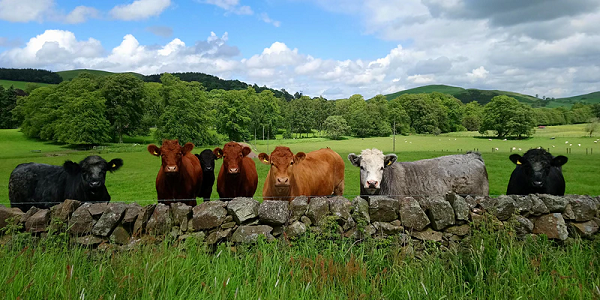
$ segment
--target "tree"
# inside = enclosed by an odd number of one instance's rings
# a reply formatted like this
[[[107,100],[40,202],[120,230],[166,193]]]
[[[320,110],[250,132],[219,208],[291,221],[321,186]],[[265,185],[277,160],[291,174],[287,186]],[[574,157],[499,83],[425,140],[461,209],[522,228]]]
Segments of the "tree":
[[[249,130],[251,126],[252,116],[249,103],[248,96],[251,92],[247,91],[235,91],[213,90],[211,93],[211,97],[216,97],[217,101],[216,113],[217,127],[218,132],[226,135],[230,141],[245,141],[250,139],[251,135]]]
[[[113,135],[120,144],[123,140],[122,135],[135,135],[141,133],[147,133],[148,129],[142,121],[146,107],[144,104],[144,81],[131,74],[124,73],[120,74],[114,74],[103,79],[102,90],[103,97],[107,100],[106,105],[106,116],[112,127]]]
[[[9,89],[4,89],[4,87],[0,86],[0,129],[7,129],[16,128],[18,125],[17,121],[13,117],[12,110],[16,107],[17,103],[17,97],[12,85]]]
[[[586,125],[585,130],[588,134],[589,132],[589,136],[592,137],[593,133],[597,131],[600,125],[600,119],[596,117],[590,119],[590,123]]]
[[[436,132],[436,128],[441,130],[441,132],[446,132],[450,129],[447,122],[448,118],[448,114],[447,109],[442,104],[440,97],[436,95],[426,94],[404,94],[397,98],[402,105],[409,117],[411,122],[410,127],[417,133],[432,133]]]
[[[462,124],[467,130],[472,131],[478,131],[481,125],[482,121],[483,107],[477,101],[473,101],[462,106],[463,114]]]
[[[392,127],[393,131],[395,125],[395,132],[399,134],[408,135],[410,132],[410,118],[403,107],[402,104],[398,98],[397,98],[390,101],[388,105],[389,112],[388,119],[389,123]]]
[[[330,116],[325,120],[324,125],[325,130],[327,134],[331,139],[335,140],[339,139],[344,135],[348,133],[350,129],[346,121],[342,116],[337,115],[335,116]]]
[[[492,98],[494,99],[485,105],[483,113],[483,122],[479,132],[483,134],[488,130],[494,131],[497,137],[501,138],[513,135],[517,135],[518,137],[527,136],[533,133],[533,129],[535,124],[532,108],[524,104],[520,103],[514,98],[503,95]]]
[[[62,116],[56,127],[56,132],[55,141],[73,144],[97,144],[111,141],[111,125],[105,116],[105,100],[99,91],[85,93],[71,100],[59,109],[63,111]]]

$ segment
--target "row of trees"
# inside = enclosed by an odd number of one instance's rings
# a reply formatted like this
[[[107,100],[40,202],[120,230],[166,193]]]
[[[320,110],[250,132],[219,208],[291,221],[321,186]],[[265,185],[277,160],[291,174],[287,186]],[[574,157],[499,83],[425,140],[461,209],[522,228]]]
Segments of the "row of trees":
[[[499,137],[520,137],[530,135],[536,125],[556,125],[587,122],[600,113],[600,105],[593,106],[577,104],[570,108],[533,108],[507,96],[495,96],[485,107],[476,102],[464,104],[455,97],[443,93],[406,94],[389,101],[382,94],[366,101],[358,94],[345,99],[329,101],[321,97],[312,98],[299,94],[289,99],[277,96],[270,89],[256,90],[253,86],[240,90],[207,89],[199,82],[187,82],[169,73],[162,74],[159,82],[145,82],[131,74],[119,74],[103,77],[82,73],[78,78],[57,85],[35,88],[28,97],[1,97],[3,128],[20,126],[23,133],[30,137],[75,144],[93,144],[122,141],[124,136],[148,134],[151,127],[157,127],[154,133],[157,141],[173,138],[205,145],[219,143],[225,140],[245,141],[255,138],[274,138],[278,132],[288,138],[324,132],[333,139],[348,135],[359,137],[388,136],[394,132],[399,134],[422,133],[436,134],[464,130],[478,131],[484,134],[491,130]]]
[[[21,81],[32,82],[44,83],[55,84],[62,82],[62,77],[58,74],[54,72],[46,70],[40,69],[24,69],[4,68],[0,68],[0,79],[3,80]]]

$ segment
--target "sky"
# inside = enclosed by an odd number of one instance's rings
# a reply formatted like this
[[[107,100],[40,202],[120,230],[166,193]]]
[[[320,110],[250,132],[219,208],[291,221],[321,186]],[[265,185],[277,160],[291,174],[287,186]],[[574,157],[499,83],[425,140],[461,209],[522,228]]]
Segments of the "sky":
[[[366,98],[430,84],[443,84],[468,88],[495,89],[556,98],[600,91],[600,1],[594,0],[265,0],[151,0],[117,1],[0,0],[0,68],[39,68],[57,71],[86,68],[118,72],[138,72],[146,75],[167,72],[199,72],[267,87],[334,99],[347,98],[354,94],[361,94]]]

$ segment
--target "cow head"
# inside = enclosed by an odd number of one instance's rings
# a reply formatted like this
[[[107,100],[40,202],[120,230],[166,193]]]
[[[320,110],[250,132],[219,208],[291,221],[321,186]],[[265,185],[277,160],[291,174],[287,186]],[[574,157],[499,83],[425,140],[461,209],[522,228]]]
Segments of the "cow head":
[[[360,168],[360,179],[362,190],[372,195],[378,193],[380,189],[380,185],[383,177],[383,170],[393,164],[397,160],[397,156],[394,154],[383,155],[382,151],[375,149],[367,149],[362,151],[360,156],[353,153],[348,154],[349,161],[355,166]]]
[[[192,151],[195,146],[191,143],[186,143],[183,147],[179,145],[178,139],[174,140],[163,140],[162,146],[160,148],[153,144],[148,145],[147,150],[148,148],[149,153],[155,156],[160,156],[162,159],[162,167],[164,172],[169,175],[178,174],[179,172],[183,156]]]
[[[242,161],[244,157],[251,153],[251,149],[248,147],[232,141],[224,145],[223,149],[216,147],[213,152],[217,159],[223,158],[223,167],[225,171],[229,174],[236,175],[240,173],[240,168],[242,165]]]
[[[261,162],[271,166],[270,171],[270,175],[274,181],[275,189],[286,189],[290,187],[294,166],[302,162],[306,158],[306,154],[303,152],[299,152],[294,155],[288,147],[277,146],[270,156],[265,153],[260,153],[258,157]]]
[[[84,185],[93,191],[104,186],[105,184],[105,176],[107,171],[113,172],[119,169],[123,164],[123,159],[114,159],[108,162],[99,156],[87,156],[85,159],[78,163],[73,162],[69,160],[62,165],[66,172],[72,175],[81,175]]]
[[[529,185],[534,188],[540,188],[544,187],[546,177],[547,177],[552,167],[556,167],[560,170],[562,165],[564,165],[568,160],[568,158],[564,156],[560,156],[554,157],[543,149],[530,149],[522,156],[515,154],[509,156],[510,160],[518,166],[516,167],[521,167],[527,179]]]
[[[205,149],[199,154],[194,155],[198,158],[202,168],[203,172],[213,172],[213,171],[215,167],[215,161],[217,157],[213,152],[213,151],[209,149]]]

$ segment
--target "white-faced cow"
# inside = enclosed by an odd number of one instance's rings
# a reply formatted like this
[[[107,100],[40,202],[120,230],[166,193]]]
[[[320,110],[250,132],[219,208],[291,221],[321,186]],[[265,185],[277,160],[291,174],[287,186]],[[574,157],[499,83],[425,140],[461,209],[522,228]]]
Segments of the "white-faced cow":
[[[111,198],[105,185],[106,171],[112,172],[119,169],[123,164],[122,160],[117,158],[108,162],[99,156],[89,156],[78,163],[68,160],[61,166],[36,163],[26,163],[18,165],[12,172],[9,181],[9,198],[12,207],[17,207],[25,212],[34,206],[40,208],[48,208],[67,199],[77,200],[85,202],[108,202]]]
[[[349,154],[348,159],[355,166],[360,168],[360,195],[387,195],[399,198],[403,196],[423,197],[437,195],[443,195],[449,192],[465,195],[489,195],[489,185],[487,171],[480,153],[470,152],[466,154],[451,155],[430,159],[426,159],[413,162],[397,162],[397,156],[393,154],[384,155],[379,149],[367,149],[362,151],[361,155]]]
[[[565,181],[562,172],[562,167],[569,159],[564,156],[553,156],[543,149],[530,149],[522,156],[515,154],[509,156],[510,160],[517,165],[511,175],[507,189],[507,194],[524,195],[535,193],[558,195],[564,195],[565,191]]]
[[[204,198],[204,201],[209,201],[212,193],[212,189],[215,181],[215,176],[214,172],[215,168],[215,161],[217,157],[213,152],[213,150],[205,149],[199,154],[195,154],[199,161],[202,168],[203,178],[199,196]]]

